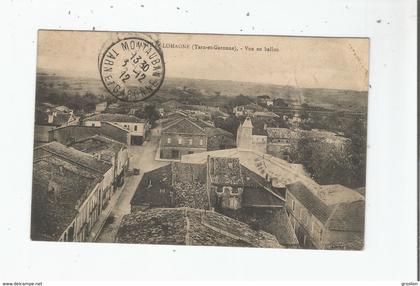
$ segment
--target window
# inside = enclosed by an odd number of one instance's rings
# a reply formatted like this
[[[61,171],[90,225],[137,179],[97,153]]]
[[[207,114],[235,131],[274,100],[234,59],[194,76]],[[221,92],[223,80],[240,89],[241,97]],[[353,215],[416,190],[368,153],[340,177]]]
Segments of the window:
[[[296,201],[292,200],[292,211],[296,210],[295,209],[295,202]]]
[[[189,145],[192,145],[193,143],[193,139],[189,139]]]
[[[200,139],[199,144],[199,145],[203,145],[203,139]]]
[[[182,138],[178,138],[178,144],[182,144]]]
[[[171,142],[171,138],[167,138],[167,143],[170,144]]]
[[[320,228],[319,235],[319,240],[322,241],[323,232],[322,228]]]
[[[134,131],[137,131],[137,125],[134,125]]]
[[[91,123],[91,126],[94,127],[95,127],[95,123]]]

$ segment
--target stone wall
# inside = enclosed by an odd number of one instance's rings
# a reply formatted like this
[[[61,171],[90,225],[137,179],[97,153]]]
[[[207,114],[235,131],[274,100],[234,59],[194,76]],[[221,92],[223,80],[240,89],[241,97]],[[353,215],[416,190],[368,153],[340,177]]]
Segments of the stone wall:
[[[206,148],[197,148],[177,147],[161,147],[160,152],[160,158],[163,159],[180,160],[183,155],[186,155],[195,153],[206,152]]]

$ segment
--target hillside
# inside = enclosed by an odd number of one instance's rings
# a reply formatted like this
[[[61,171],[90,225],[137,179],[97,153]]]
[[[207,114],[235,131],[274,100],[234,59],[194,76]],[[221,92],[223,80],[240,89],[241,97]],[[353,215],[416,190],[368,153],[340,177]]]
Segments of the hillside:
[[[220,80],[187,79],[183,78],[166,78],[161,88],[149,101],[157,103],[175,99],[174,92],[175,90],[186,93],[190,93],[196,97],[204,96],[203,102],[217,100],[217,98],[224,99],[242,94],[243,95],[253,98],[260,95],[268,95],[273,98],[281,98],[290,105],[298,105],[305,103],[312,106],[325,108],[330,110],[343,111],[353,111],[366,112],[367,108],[367,92],[344,90],[305,88],[299,88],[269,84],[263,84],[244,82],[237,82]],[[37,98],[40,99],[49,96],[59,95],[74,96],[82,96],[88,94],[98,97],[98,101],[109,98],[110,96],[103,86],[99,78],[77,77],[67,77],[60,75],[42,72],[37,74]]]

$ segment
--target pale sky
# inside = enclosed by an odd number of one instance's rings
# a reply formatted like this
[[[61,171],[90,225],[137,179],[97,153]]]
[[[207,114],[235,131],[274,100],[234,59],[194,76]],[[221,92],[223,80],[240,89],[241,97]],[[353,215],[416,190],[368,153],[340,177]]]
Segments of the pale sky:
[[[189,44],[191,48],[185,49],[163,48],[167,77],[175,77],[267,83],[300,87],[346,89],[366,91],[368,87],[369,40],[364,38],[332,38],[298,37],[253,36],[211,35],[185,34],[152,34],[152,38],[159,39],[162,44]],[[92,32],[52,31],[40,31],[38,37],[38,68],[52,70],[61,74],[86,76],[99,78],[98,57],[110,44],[120,38],[145,35],[138,33]],[[203,45],[236,46],[239,51],[197,50],[191,50],[193,44]],[[245,46],[257,48],[274,47],[279,52],[246,51]]]

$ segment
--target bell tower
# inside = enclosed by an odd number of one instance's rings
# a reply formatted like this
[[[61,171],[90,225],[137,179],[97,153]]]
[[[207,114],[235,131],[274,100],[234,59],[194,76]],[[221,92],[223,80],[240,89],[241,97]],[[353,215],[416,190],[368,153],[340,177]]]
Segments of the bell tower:
[[[252,133],[253,127],[251,119],[248,116],[240,126],[239,126],[237,134],[237,146],[241,148],[250,149],[252,149]]]

